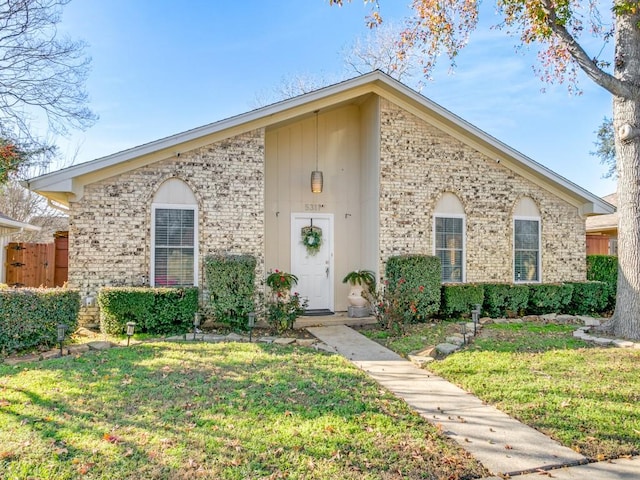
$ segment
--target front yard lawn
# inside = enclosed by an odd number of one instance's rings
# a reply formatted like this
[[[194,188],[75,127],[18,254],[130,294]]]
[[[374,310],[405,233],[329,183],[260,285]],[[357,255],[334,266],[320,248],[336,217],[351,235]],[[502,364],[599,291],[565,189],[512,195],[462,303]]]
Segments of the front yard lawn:
[[[577,326],[526,322],[518,323],[484,325],[480,336],[462,350],[443,359],[429,363],[425,368],[438,374],[526,424],[535,428],[590,458],[599,460],[640,454],[640,376],[637,369],[640,364],[640,349],[604,348],[576,339],[572,335]],[[397,337],[387,336],[382,340],[386,345],[402,354],[410,353],[407,346],[417,350],[444,340],[444,332],[455,330],[455,323],[445,322],[438,327],[426,324],[410,326],[404,336]],[[386,335],[369,331],[368,335],[373,338]],[[418,345],[421,338],[427,339],[424,344]],[[437,336],[438,329],[442,329],[443,334]]]
[[[0,365],[0,470],[3,479],[62,479],[81,478],[110,479],[179,479],[183,478],[232,479],[283,478],[325,479],[461,479],[478,478],[489,474],[473,458],[438,433],[436,429],[342,358],[299,348],[240,343],[215,344],[197,343],[155,343],[12,367]]]

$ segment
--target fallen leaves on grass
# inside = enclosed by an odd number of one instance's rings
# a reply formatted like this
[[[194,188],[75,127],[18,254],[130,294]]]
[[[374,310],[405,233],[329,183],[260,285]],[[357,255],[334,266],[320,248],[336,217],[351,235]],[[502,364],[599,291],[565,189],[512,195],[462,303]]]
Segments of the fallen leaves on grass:
[[[108,442],[114,444],[115,444],[119,443],[121,439],[117,436],[110,433],[106,433],[103,435],[103,439]]]

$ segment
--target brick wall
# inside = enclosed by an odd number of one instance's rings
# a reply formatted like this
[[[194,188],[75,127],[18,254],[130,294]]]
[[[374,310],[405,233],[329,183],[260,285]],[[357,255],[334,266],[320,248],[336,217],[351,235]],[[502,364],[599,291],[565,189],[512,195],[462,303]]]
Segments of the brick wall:
[[[70,205],[69,285],[79,289],[82,296],[95,296],[102,286],[137,285],[146,284],[150,271],[151,202],[158,187],[168,178],[176,177],[186,182],[191,188],[198,201],[199,220],[200,287],[203,283],[202,258],[209,253],[248,253],[258,257],[258,276],[262,279],[264,227],[263,185],[264,181],[264,135],[261,129],[252,132],[188,152],[181,153],[180,157],[162,161],[86,186],[82,199]],[[81,324],[97,322],[98,311],[96,307],[82,307],[80,317]]]
[[[534,183],[391,103],[383,99],[381,106],[380,265],[390,256],[409,253],[433,254],[433,214],[437,201],[444,192],[454,192],[464,205],[466,218],[466,265],[468,282],[511,282],[513,278],[513,211],[519,199],[526,196],[535,200],[541,215],[542,241],[542,280],[546,282],[586,280],[585,251],[585,225],[576,208],[551,194]]]

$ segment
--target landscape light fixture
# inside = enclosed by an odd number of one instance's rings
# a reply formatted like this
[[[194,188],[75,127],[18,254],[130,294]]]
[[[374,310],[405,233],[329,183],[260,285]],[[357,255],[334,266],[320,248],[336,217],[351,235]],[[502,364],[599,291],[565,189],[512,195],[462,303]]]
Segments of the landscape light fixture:
[[[194,342],[196,339],[196,335],[198,331],[198,327],[199,327],[201,323],[201,319],[200,314],[199,312],[195,312],[194,316],[194,320],[193,325],[194,325],[193,338]]]
[[[480,304],[476,304],[476,308],[475,309],[471,311],[474,327],[474,336],[478,335],[477,334],[477,326],[479,321],[479,317],[481,312],[481,306]]]
[[[460,328],[461,333],[463,337],[463,344],[466,345],[466,332],[467,334],[466,327],[466,322],[459,322]]]
[[[135,322],[127,322],[126,327],[127,342],[127,346],[129,346],[130,342],[130,338],[134,335],[134,332],[136,324]]]
[[[320,111],[315,111],[315,129],[316,133],[315,138],[315,152],[316,166],[315,170],[311,174],[311,193],[322,193],[323,189],[323,172],[318,170],[318,112]]]
[[[65,338],[67,328],[68,328],[66,324],[60,323],[58,324],[57,325],[57,340],[59,344],[60,352],[60,356],[63,356],[63,342]]]
[[[255,322],[256,314],[255,312],[249,312],[248,315],[247,326],[249,330],[249,341],[252,342],[252,331],[255,326]]]

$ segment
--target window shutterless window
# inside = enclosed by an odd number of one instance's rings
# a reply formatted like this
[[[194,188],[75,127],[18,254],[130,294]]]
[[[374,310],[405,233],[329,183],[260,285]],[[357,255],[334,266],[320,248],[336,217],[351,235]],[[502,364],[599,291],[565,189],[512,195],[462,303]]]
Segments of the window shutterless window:
[[[514,282],[540,282],[540,219],[530,219],[514,218]]]
[[[167,206],[161,205],[154,205],[152,211],[152,280],[154,286],[192,286],[197,285],[197,251],[196,247],[197,235],[197,212],[195,207],[184,205]]]
[[[440,258],[442,266],[442,282],[464,282],[464,217],[457,217],[435,216],[435,255]]]

